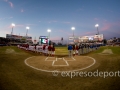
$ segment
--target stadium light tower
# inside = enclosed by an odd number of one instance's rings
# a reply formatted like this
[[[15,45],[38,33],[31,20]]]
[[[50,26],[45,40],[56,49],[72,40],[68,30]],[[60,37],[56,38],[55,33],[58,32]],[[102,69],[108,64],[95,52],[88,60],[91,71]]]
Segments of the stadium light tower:
[[[97,23],[95,26],[97,29],[97,33],[99,36],[99,32],[98,29],[99,25]]]
[[[70,28],[72,29],[73,33],[73,37],[74,37],[74,33],[75,27]]]
[[[26,26],[27,31],[26,32],[26,37],[28,33],[28,30],[31,28],[27,27]]]
[[[13,35],[13,27],[15,27],[15,24],[13,22],[12,25],[11,23],[12,27],[11,35]]]
[[[47,31],[49,34],[48,36],[50,40],[50,35],[51,30],[49,29]]]

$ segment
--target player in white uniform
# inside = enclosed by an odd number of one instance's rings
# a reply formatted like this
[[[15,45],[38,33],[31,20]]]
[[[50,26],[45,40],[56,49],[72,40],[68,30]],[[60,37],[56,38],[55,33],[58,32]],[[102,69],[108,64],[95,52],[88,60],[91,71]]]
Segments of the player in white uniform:
[[[45,55],[48,56],[48,46],[46,44],[45,51]]]
[[[41,44],[40,49],[40,54],[44,53],[43,52],[43,46]]]

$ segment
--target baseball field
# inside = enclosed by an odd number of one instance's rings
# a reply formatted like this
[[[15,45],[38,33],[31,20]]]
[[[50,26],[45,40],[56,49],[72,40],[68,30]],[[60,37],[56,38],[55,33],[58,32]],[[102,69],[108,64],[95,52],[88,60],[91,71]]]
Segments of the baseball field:
[[[120,47],[118,46],[113,47],[111,46],[105,46],[101,47],[97,50],[95,50],[86,54],[78,56],[78,55],[75,56],[71,58],[68,57],[68,54],[67,47],[56,47],[56,56],[54,57],[49,57],[35,53],[23,50],[18,48],[14,46],[7,46],[3,47],[0,47],[0,90],[120,90]]]

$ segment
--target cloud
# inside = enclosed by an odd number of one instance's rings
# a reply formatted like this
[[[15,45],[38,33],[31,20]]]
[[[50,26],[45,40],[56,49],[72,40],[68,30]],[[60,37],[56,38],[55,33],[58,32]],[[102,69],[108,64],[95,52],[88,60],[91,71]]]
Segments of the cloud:
[[[10,19],[14,18],[12,16],[10,17],[6,17],[0,18],[0,20]]]
[[[19,24],[15,24],[15,25],[14,29],[15,28],[21,27],[19,28],[23,27],[26,28],[25,25]],[[9,29],[12,29],[12,25],[10,23],[10,25],[5,28]]]
[[[64,30],[59,30],[59,32],[69,35],[73,35],[71,33],[67,32]]]
[[[104,31],[109,30],[114,27],[119,27],[120,29],[120,22],[115,22],[109,23],[110,22],[107,23],[103,23],[103,27],[99,30]]]
[[[109,12],[113,13],[113,11],[111,10],[106,10]]]
[[[55,23],[59,21],[56,20],[50,20],[52,21],[48,21],[48,23]]]
[[[94,35],[98,32],[94,30],[95,31],[87,32],[89,31],[78,34],[77,32],[77,36],[89,36]]]
[[[58,22],[55,20],[51,21],[54,22]]]
[[[47,23],[62,23],[69,24],[72,23],[68,21],[60,22],[56,21],[58,20],[50,20],[52,21],[47,21]]]
[[[23,27],[25,26],[21,24],[17,24],[16,27]]]
[[[11,7],[13,8],[13,3],[12,2],[8,2]]]
[[[83,7],[84,9],[83,5],[82,7],[77,9],[76,11],[79,12],[84,10]]]
[[[100,31],[105,31],[110,29],[112,25],[108,23],[104,23],[106,24],[103,24],[103,26]]]
[[[21,9],[21,13],[25,12],[23,11],[25,10]]]
[[[82,8],[77,9],[80,11],[81,11],[84,9]]]
[[[100,20],[98,18],[94,18],[95,22],[96,21]]]
[[[6,37],[6,34],[10,34],[11,32],[11,28],[8,26],[3,26],[5,27],[1,27],[0,30],[0,36],[5,37]]]
[[[96,32],[94,31],[90,32],[85,32],[84,35],[95,35]]]
[[[111,24],[114,26],[119,26],[120,28],[120,22],[116,22]]]
[[[36,26],[38,24],[26,24],[26,26]]]
[[[68,24],[72,23],[70,22],[64,22],[62,23]]]
[[[109,38],[117,35],[117,37],[120,33],[119,31],[120,29],[120,22],[104,22],[102,26],[101,24],[101,27],[99,29],[100,32],[106,34],[106,37],[104,38],[108,37],[109,37]]]
[[[6,37],[6,34],[11,34],[11,31],[7,30],[3,30],[2,32],[1,30],[0,36],[2,37]]]
[[[61,38],[59,37],[51,37],[51,40],[57,40],[58,41],[59,40],[60,42]]]
[[[14,17],[9,17],[9,19],[10,19]]]
[[[5,2],[9,4],[12,9],[14,7],[13,3],[8,0],[4,0]]]
[[[6,2],[8,2],[8,0],[3,0]]]

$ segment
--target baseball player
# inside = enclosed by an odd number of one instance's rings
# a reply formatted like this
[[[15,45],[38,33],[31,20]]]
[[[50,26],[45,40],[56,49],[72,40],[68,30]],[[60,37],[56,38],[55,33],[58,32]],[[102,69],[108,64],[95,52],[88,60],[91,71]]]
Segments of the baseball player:
[[[51,47],[51,53],[53,57],[55,54],[55,48],[53,44]]]

